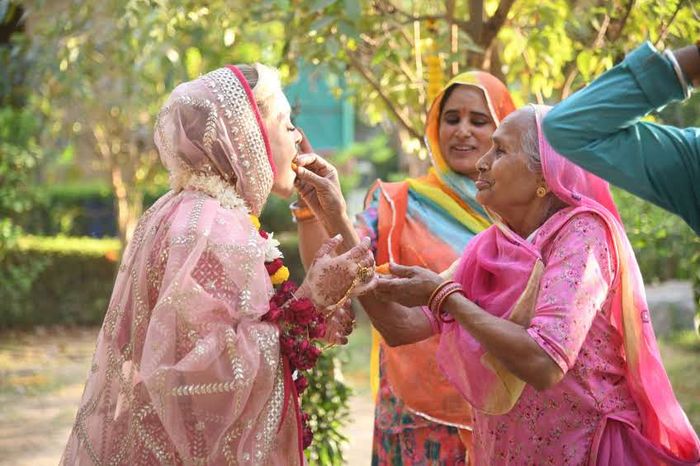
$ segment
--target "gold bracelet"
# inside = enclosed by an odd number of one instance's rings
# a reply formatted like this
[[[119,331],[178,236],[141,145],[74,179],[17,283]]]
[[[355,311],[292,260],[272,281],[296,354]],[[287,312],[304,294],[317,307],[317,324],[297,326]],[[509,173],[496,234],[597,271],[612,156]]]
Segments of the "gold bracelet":
[[[343,297],[335,304],[330,306],[325,309],[329,310],[325,315],[326,318],[338,309],[343,303],[349,299],[352,292],[357,286],[361,282],[366,282],[374,272],[373,268],[367,267],[359,267],[358,271],[353,280],[350,286],[346,291]]]

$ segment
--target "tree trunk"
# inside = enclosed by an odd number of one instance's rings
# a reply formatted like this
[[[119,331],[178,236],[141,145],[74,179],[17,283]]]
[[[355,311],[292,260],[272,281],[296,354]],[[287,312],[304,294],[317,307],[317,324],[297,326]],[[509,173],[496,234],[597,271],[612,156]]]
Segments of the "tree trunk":
[[[139,218],[143,210],[143,193],[131,183],[124,179],[121,167],[117,164],[113,164],[111,168],[111,177],[115,200],[115,207],[117,215],[117,222],[119,238],[122,245],[122,251],[131,239]]]

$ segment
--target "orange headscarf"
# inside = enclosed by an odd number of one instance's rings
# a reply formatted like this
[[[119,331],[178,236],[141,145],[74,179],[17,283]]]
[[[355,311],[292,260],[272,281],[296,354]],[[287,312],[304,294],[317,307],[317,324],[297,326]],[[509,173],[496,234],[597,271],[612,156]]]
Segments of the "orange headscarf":
[[[428,113],[425,140],[434,166],[425,177],[398,183],[378,183],[368,197],[369,201],[378,190],[377,264],[392,261],[406,265],[419,265],[440,273],[457,260],[467,242],[490,224],[486,216],[475,200],[475,188],[472,180],[451,170],[440,151],[438,134],[441,102],[447,89],[454,85],[474,86],[483,92],[492,119],[498,125],[515,107],[506,86],[491,74],[480,71],[471,71],[460,74],[450,81],[433,102]],[[471,429],[471,410],[468,404],[438,369],[435,356],[439,339],[434,337],[415,344],[392,348],[385,345],[375,330],[372,357],[372,380],[375,393],[378,387],[379,346],[382,350],[383,372],[393,392],[413,412],[431,421],[466,429]]]

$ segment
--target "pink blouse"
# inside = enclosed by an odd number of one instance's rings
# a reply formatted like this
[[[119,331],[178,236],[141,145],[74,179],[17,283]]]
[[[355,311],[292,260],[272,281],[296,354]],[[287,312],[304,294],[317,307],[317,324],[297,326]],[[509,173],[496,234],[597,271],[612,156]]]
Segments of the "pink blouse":
[[[528,385],[512,410],[505,415],[491,416],[475,411],[475,456],[477,464],[499,464],[578,465],[587,464],[597,430],[603,426],[608,417],[620,419],[638,428],[640,421],[637,407],[631,396],[625,377],[625,360],[621,357],[623,340],[610,323],[608,292],[615,276],[615,259],[609,245],[611,241],[601,220],[593,214],[585,213],[572,218],[542,251],[546,266],[536,306],[536,313],[527,331],[564,371],[565,377],[554,386],[540,393]],[[541,230],[534,238],[534,245],[548,232]]]

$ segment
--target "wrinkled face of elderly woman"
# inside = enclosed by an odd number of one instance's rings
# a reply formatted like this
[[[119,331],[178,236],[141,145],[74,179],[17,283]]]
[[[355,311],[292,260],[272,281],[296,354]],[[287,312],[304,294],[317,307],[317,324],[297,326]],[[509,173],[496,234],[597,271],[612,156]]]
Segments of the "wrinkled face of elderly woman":
[[[546,185],[542,176],[529,169],[527,150],[537,150],[537,138],[535,117],[532,109],[527,107],[510,114],[495,131],[492,136],[493,144],[491,148],[477,163],[479,174],[476,184],[478,191],[476,199],[488,209],[498,214],[509,224],[509,218],[522,217],[522,213],[534,209],[543,199],[537,195],[538,187]]]

